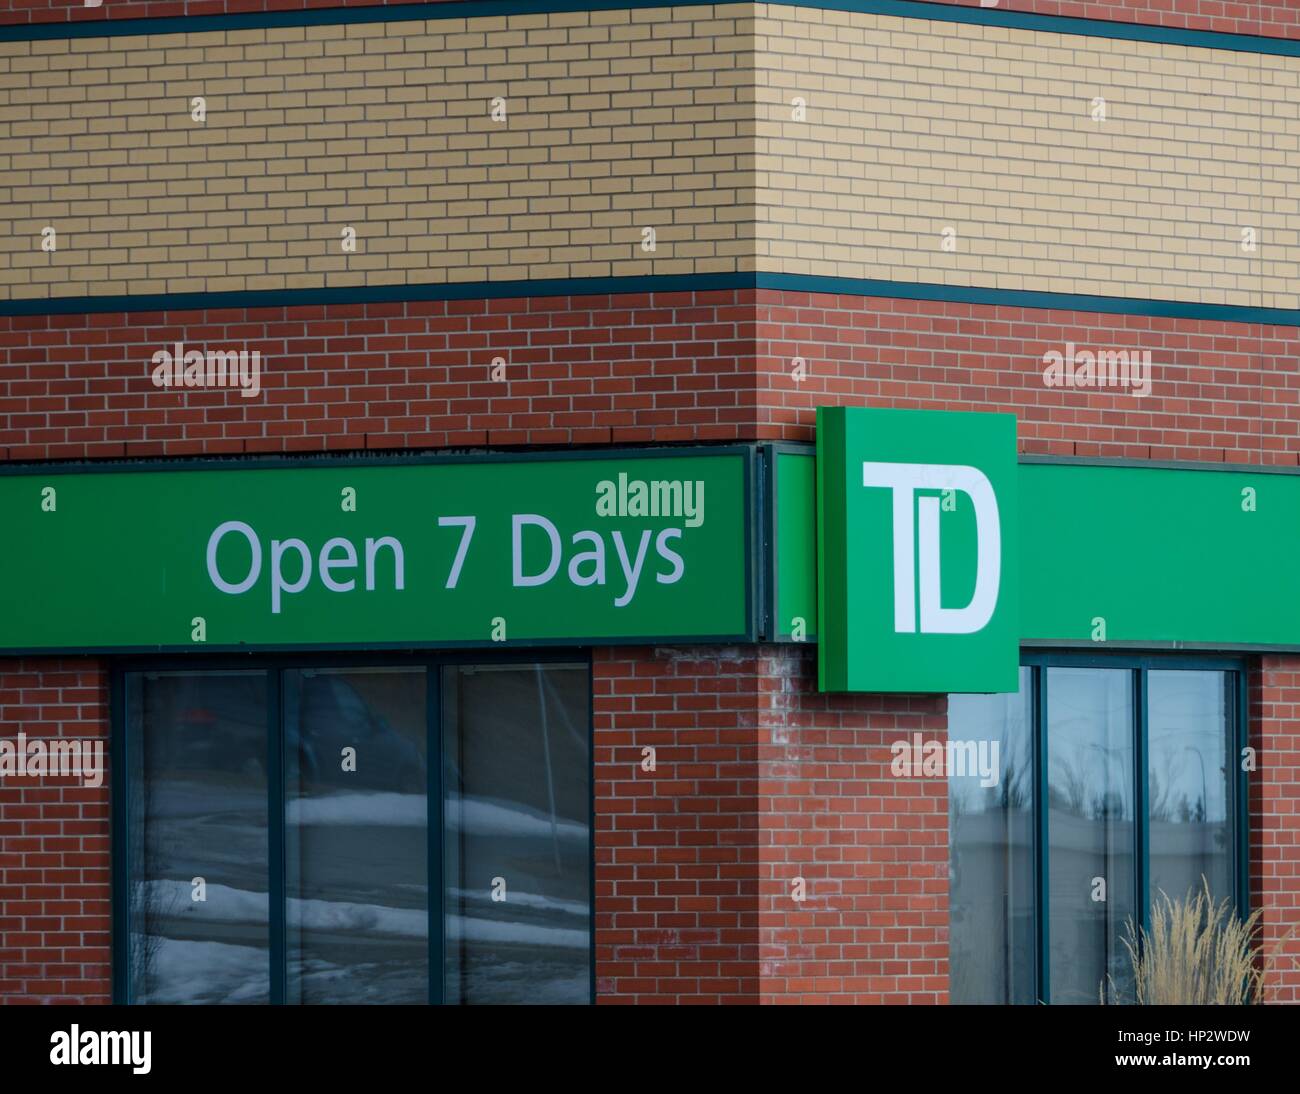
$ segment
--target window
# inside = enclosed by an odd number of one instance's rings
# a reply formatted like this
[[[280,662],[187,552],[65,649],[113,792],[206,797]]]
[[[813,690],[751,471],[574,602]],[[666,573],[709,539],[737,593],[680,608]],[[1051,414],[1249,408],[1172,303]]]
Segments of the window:
[[[269,682],[265,671],[137,674],[127,692],[128,723],[134,739],[128,752],[127,839],[129,886],[115,898],[126,900],[129,937],[126,965],[135,1001],[146,1003],[266,1003],[270,998],[269,850],[266,837],[268,800],[266,726]]]
[[[232,669],[125,670],[114,678],[120,701],[114,759],[129,776],[115,787],[115,991],[118,1001],[146,1003],[587,1003],[592,999],[590,678],[587,664],[555,661],[359,663],[348,661]]]
[[[586,1001],[590,993],[589,790],[587,777],[586,672],[542,672],[540,666],[452,666],[444,669],[444,777],[445,781],[444,874],[446,881],[446,980],[448,997],[475,1003],[570,1003]]]
[[[951,696],[949,707],[949,739],[998,741],[998,781],[992,787],[976,772],[950,778],[949,791],[952,836],[950,858],[950,998],[953,1003],[982,1002],[1015,1003],[1033,999],[1034,864],[1033,757],[1030,670],[1022,667],[1020,692],[1015,695]]]
[[[285,806],[288,973],[288,1001],[299,1003],[423,1003],[429,992],[428,920],[427,693],[423,667],[353,670],[287,670],[283,678],[287,787]]]
[[[1131,969],[1122,941],[1129,920],[1146,926],[1152,899],[1161,891],[1176,899],[1207,882],[1215,899],[1230,898],[1241,911],[1245,903],[1244,777],[1237,759],[1245,732],[1243,674],[1240,664],[1206,661],[1058,655],[1026,658],[1016,695],[952,695],[949,702],[949,740],[996,743],[1000,772],[995,784],[958,768],[949,778],[950,826],[951,998],[954,1003],[1098,1003],[1103,982],[1122,999],[1131,989]]]

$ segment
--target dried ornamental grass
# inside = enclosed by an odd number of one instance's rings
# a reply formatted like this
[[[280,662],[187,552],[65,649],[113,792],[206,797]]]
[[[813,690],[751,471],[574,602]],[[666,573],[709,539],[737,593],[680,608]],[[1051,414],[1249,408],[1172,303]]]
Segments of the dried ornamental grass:
[[[1265,1002],[1265,981],[1271,969],[1271,955],[1256,944],[1262,911],[1256,910],[1244,921],[1233,914],[1228,898],[1215,904],[1205,878],[1200,892],[1175,901],[1162,891],[1153,904],[1149,930],[1138,929],[1130,918],[1123,941],[1133,967],[1133,1001],[1137,1005],[1239,1005]],[[1117,1001],[1119,995],[1112,980],[1108,1000],[1105,981],[1101,986],[1102,1003]]]

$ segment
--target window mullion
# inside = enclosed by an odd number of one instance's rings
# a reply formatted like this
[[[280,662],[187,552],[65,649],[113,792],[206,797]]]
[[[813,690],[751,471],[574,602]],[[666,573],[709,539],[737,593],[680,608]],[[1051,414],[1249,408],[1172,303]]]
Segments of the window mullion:
[[[1036,987],[1038,1001],[1050,1003],[1050,963],[1048,829],[1048,752],[1047,729],[1048,722],[1047,671],[1042,664],[1033,669],[1034,707],[1034,792],[1036,904]]]
[[[130,677],[119,669],[113,673],[110,696],[110,749],[112,809],[111,833],[112,889],[112,950],[113,954],[112,981],[113,1001],[124,1006],[132,1002],[130,901],[132,864],[131,851],[134,834],[129,829],[130,794],[139,789],[130,785],[127,717],[128,703],[126,694]]]
[[[1233,749],[1229,757],[1230,769],[1234,771],[1234,776],[1230,781],[1233,803],[1232,819],[1236,830],[1233,845],[1233,864],[1238,914],[1244,919],[1250,914],[1249,833],[1249,778],[1243,763],[1245,750],[1249,745],[1249,704],[1247,671],[1231,672],[1234,699],[1230,713],[1233,723],[1230,739]]]
[[[1135,868],[1135,895],[1138,908],[1138,924],[1143,932],[1148,931],[1150,922],[1149,863],[1150,831],[1149,826],[1149,773],[1148,752],[1149,704],[1148,669],[1144,666],[1136,670],[1134,706],[1136,715],[1135,734],[1134,794]]]
[[[428,729],[426,774],[428,819],[427,830],[427,891],[429,955],[429,1003],[437,1005],[444,1003],[445,935],[443,904],[445,888],[443,873],[444,815],[442,717],[442,663],[433,663],[428,667],[426,685]]]
[[[283,669],[275,668],[267,672],[267,754],[269,950],[269,1000],[272,1005],[284,1005],[287,997],[287,919],[285,806],[286,784],[283,705],[281,700]]]

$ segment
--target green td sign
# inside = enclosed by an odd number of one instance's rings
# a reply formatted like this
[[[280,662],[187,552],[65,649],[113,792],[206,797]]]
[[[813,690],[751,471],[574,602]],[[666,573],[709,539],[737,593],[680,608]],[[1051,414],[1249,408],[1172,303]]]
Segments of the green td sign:
[[[1012,692],[1018,688],[1019,613],[1017,599],[1018,479],[1015,416],[879,409],[821,408],[817,424],[819,679],[822,690],[888,692]]]

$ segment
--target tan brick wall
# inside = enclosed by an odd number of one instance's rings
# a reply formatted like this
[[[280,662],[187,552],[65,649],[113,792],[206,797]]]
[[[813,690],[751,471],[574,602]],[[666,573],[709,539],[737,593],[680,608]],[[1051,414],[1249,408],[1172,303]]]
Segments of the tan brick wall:
[[[793,273],[1289,308],[1300,306],[1300,246],[1296,228],[1300,182],[1300,59],[1296,58],[773,5],[756,6],[760,269]],[[1260,248],[1252,255],[1241,248],[1241,228],[1257,227]],[[792,120],[794,96],[807,99],[807,121]],[[956,251],[942,250],[942,231],[956,229]],[[1107,119],[1092,120],[1095,97],[1106,99]]]
[[[0,43],[0,295],[12,297],[276,289],[371,284],[695,273],[734,269],[752,250],[752,5],[729,5],[164,35]],[[58,231],[58,249],[52,257],[39,249],[45,225]],[[344,255],[340,235],[347,224],[358,231],[357,253]],[[507,98],[507,124],[490,120],[490,99]],[[191,121],[190,99],[207,97],[207,123]],[[656,253],[641,251],[641,228],[657,228]]]
[[[0,298],[224,291],[722,272],[748,270],[1285,308],[1300,308],[1300,58],[780,6],[729,5],[0,44]],[[349,224],[358,230],[357,253],[343,253],[339,233]],[[43,226],[59,230],[55,255],[39,250]],[[189,99],[205,95],[206,124],[190,120]],[[507,124],[490,120],[489,101],[507,98]],[[1258,251],[1242,251],[1242,228],[1258,229]],[[641,250],[642,228],[657,229],[657,251]],[[790,100],[807,99],[807,120],[792,121]],[[1097,96],[1106,98],[1107,120],[1090,117]],[[956,250],[942,250],[943,228],[956,230]]]

